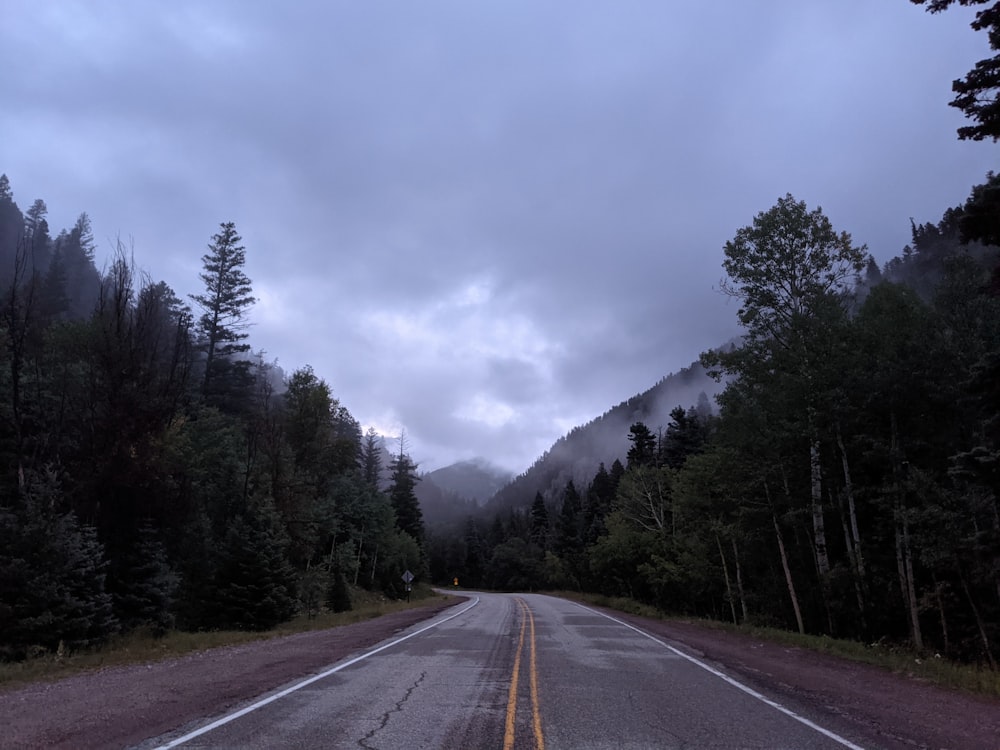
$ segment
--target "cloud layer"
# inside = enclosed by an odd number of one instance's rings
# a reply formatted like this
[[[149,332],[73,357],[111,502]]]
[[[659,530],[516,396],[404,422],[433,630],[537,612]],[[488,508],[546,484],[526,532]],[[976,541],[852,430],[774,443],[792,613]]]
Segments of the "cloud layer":
[[[957,142],[960,113],[948,107],[951,83],[988,52],[961,9],[932,17],[910,3],[851,0],[698,3],[622,2],[199,2],[143,3],[6,1],[0,39],[0,170],[7,173],[22,210],[42,196],[54,227],[70,226],[80,211],[89,212],[103,253],[116,235],[133,239],[138,262],[181,294],[196,293],[201,254],[220,222],[233,220],[242,234],[257,295],[252,342],[289,371],[310,363],[361,423],[392,432],[405,427],[414,457],[426,469],[481,455],[516,472],[524,469],[562,433],[649,386],[736,332],[736,309],[717,293],[724,242],[787,191],[825,210],[837,228],[849,231],[883,263],[908,241],[909,219],[934,222],[994,165],[992,146]]]

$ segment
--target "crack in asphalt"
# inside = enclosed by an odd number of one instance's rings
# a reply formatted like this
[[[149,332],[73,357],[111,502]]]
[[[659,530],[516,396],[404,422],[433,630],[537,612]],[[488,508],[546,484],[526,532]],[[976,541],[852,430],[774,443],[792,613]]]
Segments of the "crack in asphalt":
[[[418,679],[408,688],[402,698],[396,702],[394,708],[387,711],[382,715],[379,726],[370,731],[362,738],[358,742],[359,746],[368,750],[378,750],[373,746],[368,744],[380,731],[386,727],[391,715],[402,711],[402,707],[427,676],[427,672],[425,671],[420,674]]]

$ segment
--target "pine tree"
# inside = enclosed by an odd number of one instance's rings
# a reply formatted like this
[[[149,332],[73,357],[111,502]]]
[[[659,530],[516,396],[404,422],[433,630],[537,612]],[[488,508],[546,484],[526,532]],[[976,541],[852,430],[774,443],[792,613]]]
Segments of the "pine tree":
[[[63,495],[54,473],[31,474],[27,475],[21,508],[0,508],[0,630],[3,634],[0,659],[23,658],[33,646],[54,651],[62,644],[72,649],[92,645],[103,640],[115,631],[117,623],[113,615],[111,597],[104,589],[104,551],[93,528],[80,524],[74,513],[59,511]]]
[[[408,534],[421,545],[424,539],[424,525],[422,511],[415,493],[415,486],[419,478],[416,473],[417,466],[405,451],[405,438],[400,437],[400,451],[390,462],[391,478],[389,496],[396,515],[396,527]]]
[[[48,268],[51,250],[51,241],[47,219],[47,206],[43,200],[37,199],[28,210],[24,218],[24,235],[28,243],[30,266],[32,273],[41,274]]]
[[[68,233],[62,232],[56,241],[56,252],[60,255],[65,268],[68,313],[72,319],[85,318],[93,309],[98,296],[100,285],[100,275],[94,264],[94,240],[88,215],[81,213],[74,226]]]
[[[541,492],[536,492],[530,511],[530,540],[540,548],[544,550],[547,546],[549,531],[549,521],[547,509]]]
[[[202,313],[196,325],[206,353],[203,391],[206,395],[211,392],[214,379],[222,375],[233,356],[249,351],[249,344],[244,343],[247,337],[249,308],[254,304],[251,281],[242,270],[246,262],[245,251],[233,222],[222,223],[220,232],[213,236],[207,252],[202,258],[204,270],[200,275],[206,289],[204,294],[190,296]]]
[[[353,610],[353,605],[348,586],[342,570],[339,564],[335,565],[331,573],[331,579],[327,599],[327,605],[332,612],[337,613]]]
[[[269,629],[291,618],[295,610],[296,576],[285,555],[287,541],[280,528],[280,522],[271,504],[266,502],[252,506],[244,516],[235,518],[230,524],[222,550],[218,570],[217,610],[214,625],[221,628],[258,631]]]
[[[706,431],[697,413],[694,409],[686,411],[679,405],[670,412],[671,421],[668,425],[660,446],[661,462],[674,469],[680,469],[688,457],[700,451],[706,439]]]
[[[641,422],[636,422],[631,426],[628,438],[632,445],[627,454],[628,468],[633,468],[654,463],[656,458],[656,438],[645,424]]]
[[[560,514],[557,520],[556,531],[555,550],[558,554],[563,555],[578,548],[580,543],[579,517],[581,509],[581,499],[571,478],[567,483],[562,494],[562,504]]]
[[[382,466],[382,439],[373,427],[369,427],[364,436],[361,447],[359,463],[364,480],[374,488],[378,490]]]
[[[18,247],[24,232],[24,218],[14,199],[10,184],[6,174],[0,174],[0,288],[7,288],[11,280],[11,276],[14,271]]]
[[[156,528],[148,521],[140,525],[132,545],[117,563],[119,568],[113,593],[115,610],[124,630],[130,630],[142,626],[150,627],[155,634],[162,634],[173,626],[174,618],[172,610],[179,579],[169,564],[166,551],[158,536]]]

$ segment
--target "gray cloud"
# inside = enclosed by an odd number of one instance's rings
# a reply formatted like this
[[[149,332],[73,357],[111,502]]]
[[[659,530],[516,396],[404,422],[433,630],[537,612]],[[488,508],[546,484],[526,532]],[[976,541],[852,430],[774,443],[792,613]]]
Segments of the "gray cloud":
[[[220,221],[234,220],[244,238],[258,297],[252,342],[289,371],[309,363],[362,423],[408,432],[414,458],[429,469],[478,454],[520,471],[564,431],[649,386],[736,332],[736,309],[717,293],[724,241],[787,191],[817,206],[884,262],[908,241],[909,219],[935,220],[989,170],[989,146],[956,141],[960,114],[948,107],[950,83],[987,52],[962,10],[931,17],[912,4],[856,0],[695,3],[380,2],[52,3],[6,0],[1,40],[0,170],[8,173],[21,208],[43,196],[54,227],[70,226],[79,211],[90,213],[98,240],[131,236],[139,263],[183,294],[197,291],[200,257]]]

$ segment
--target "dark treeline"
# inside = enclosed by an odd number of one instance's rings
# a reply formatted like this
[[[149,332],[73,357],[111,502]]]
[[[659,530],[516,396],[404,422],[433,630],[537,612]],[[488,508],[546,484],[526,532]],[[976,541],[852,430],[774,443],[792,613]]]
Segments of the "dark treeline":
[[[432,534],[431,569],[437,580],[504,589],[566,588],[634,598],[672,612],[865,640],[909,641],[918,649],[995,667],[1000,653],[1000,212],[1000,179],[991,174],[962,207],[947,211],[939,223],[912,226],[912,244],[882,269],[845,233],[836,233],[824,215],[787,196],[740,231],[725,249],[726,291],[739,301],[744,335],[735,347],[703,354],[702,364],[726,382],[715,414],[696,407],[674,409],[667,425],[632,424],[627,454],[602,466],[584,487],[570,479],[557,491],[540,491],[490,516],[469,519],[462,530]]]
[[[245,251],[233,223],[222,224],[202,259],[204,291],[185,305],[165,283],[151,280],[138,269],[129,250],[119,246],[102,273],[94,267],[94,243],[85,213],[72,229],[51,237],[43,200],[21,213],[6,175],[0,178],[0,525],[0,657],[7,659],[98,643],[115,633],[135,629],[265,629],[302,612],[350,608],[350,584],[400,596],[404,569],[424,575],[421,514],[413,490],[417,467],[402,449],[390,461],[392,480],[386,493],[380,486],[383,444],[374,432],[362,437],[358,423],[309,366],[286,375],[249,348],[247,329],[254,301],[251,281],[244,273]]]

